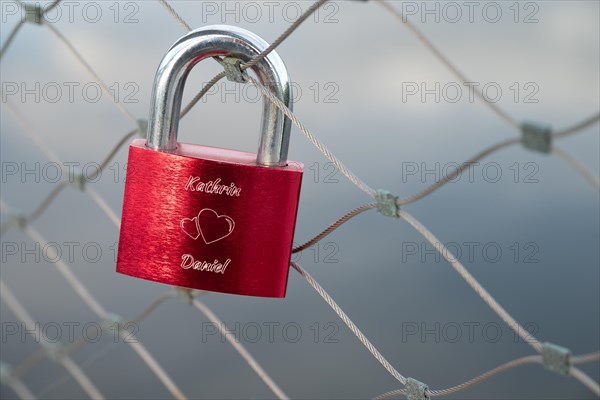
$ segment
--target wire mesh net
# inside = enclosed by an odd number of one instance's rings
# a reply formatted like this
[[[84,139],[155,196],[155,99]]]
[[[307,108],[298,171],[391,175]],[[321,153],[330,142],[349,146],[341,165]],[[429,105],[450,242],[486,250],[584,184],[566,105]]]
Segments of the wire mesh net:
[[[25,305],[31,302],[50,302],[64,294],[60,291],[28,291],[27,280],[38,278],[36,270],[13,271],[29,264],[28,257],[39,258],[34,253],[38,252],[60,275],[79,299],[95,317],[93,328],[113,336],[116,346],[129,346],[135,354],[125,372],[141,361],[147,368],[146,377],[151,376],[159,382],[169,395],[178,399],[198,397],[193,385],[180,386],[178,376],[182,371],[173,372],[163,365],[166,355],[160,350],[161,357],[156,357],[154,348],[163,346],[154,338],[150,338],[152,345],[142,343],[142,335],[137,332],[142,321],[159,312],[159,306],[172,299],[179,299],[201,313],[223,340],[230,344],[268,389],[267,397],[288,398],[278,370],[286,370],[288,363],[279,359],[277,371],[265,368],[239,338],[239,326],[229,327],[204,301],[205,292],[179,288],[168,290],[149,300],[136,301],[135,305],[145,302],[136,315],[129,318],[119,316],[114,301],[106,307],[107,298],[103,294],[101,302],[86,279],[95,277],[86,270],[78,271],[79,264],[57,244],[61,239],[53,238],[53,232],[42,233],[36,226],[48,214],[60,214],[61,218],[73,218],[82,233],[90,229],[84,215],[74,216],[68,212],[73,197],[81,201],[72,190],[86,194],[96,208],[94,213],[101,213],[114,226],[107,235],[114,238],[120,225],[119,213],[111,200],[106,199],[101,186],[93,185],[102,173],[122,174],[121,166],[114,164],[115,159],[123,159],[122,149],[137,135],[144,136],[146,123],[122,101],[122,96],[127,95],[128,85],[111,84],[104,80],[94,61],[88,60],[89,54],[96,54],[97,49],[80,49],[77,43],[81,41],[79,37],[71,37],[53,19],[66,4],[59,0],[48,4],[9,2],[2,3],[3,18],[14,16],[10,30],[2,40],[1,63],[27,63],[27,71],[43,67],[43,57],[24,60],[10,60],[10,47],[27,46],[27,41],[18,41],[19,35],[30,34],[29,39],[36,37],[62,44],[61,57],[67,57],[72,70],[76,66],[90,78],[88,86],[105,96],[126,121],[128,128],[101,160],[90,167],[63,161],[56,152],[65,136],[55,140],[51,132],[39,132],[39,119],[47,117],[47,113],[22,112],[19,100],[41,96],[45,99],[51,98],[54,85],[39,87],[39,83],[24,87],[14,82],[3,71],[3,118],[13,118],[17,125],[12,129],[2,128],[2,148],[16,146],[18,136],[23,132],[48,162],[29,173],[36,174],[42,169],[46,181],[52,172],[61,179],[53,179],[51,189],[44,192],[37,186],[34,193],[27,189],[13,196],[3,193],[2,204],[3,221],[0,229],[2,236],[3,267],[0,285],[3,306],[2,347],[6,348],[9,336],[35,337],[36,347],[24,345],[19,354],[24,357],[10,362],[3,356],[1,372],[4,393],[22,398],[48,397],[67,380],[72,380],[89,398],[103,398],[115,396],[106,394],[104,385],[111,385],[103,379],[97,382],[90,366],[112,348],[105,346],[93,350],[87,359],[80,361],[75,356],[87,348],[100,347],[89,336],[89,331],[56,341],[53,329],[58,322],[63,323],[57,329],[63,330],[68,317],[61,321],[47,321],[42,315],[32,315]],[[600,188],[599,180],[577,156],[556,146],[555,141],[580,133],[597,132],[600,114],[595,114],[558,130],[549,129],[539,124],[520,122],[496,102],[491,101],[488,94],[480,85],[476,85],[451,61],[452,57],[430,40],[411,19],[417,12],[436,13],[446,18],[453,14],[443,14],[447,7],[438,2],[427,3],[376,1],[359,4],[336,3],[322,0],[300,10],[287,29],[262,54],[246,64],[242,64],[242,69],[249,68],[288,40],[292,33],[304,24],[313,23],[316,15],[325,18],[328,3],[340,7],[378,7],[407,29],[429,53],[461,84],[467,84],[477,102],[486,107],[507,127],[514,132],[513,136],[485,148],[464,162],[453,164],[432,184],[412,195],[401,197],[389,192],[372,188],[345,164],[341,160],[351,161],[348,155],[338,156],[324,144],[328,139],[320,140],[316,133],[322,129],[311,130],[264,86],[252,78],[248,85],[255,87],[258,97],[263,96],[281,110],[307,139],[328,161],[328,168],[344,176],[352,184],[370,197],[370,202],[353,209],[311,239],[294,247],[293,252],[296,256],[313,249],[315,258],[319,250],[323,253],[337,243],[323,241],[357,216],[376,210],[382,215],[407,222],[431,247],[441,258],[451,266],[473,291],[513,333],[515,338],[531,347],[533,355],[522,355],[507,362],[495,362],[498,366],[463,382],[438,390],[438,383],[411,371],[411,365],[403,362],[401,353],[394,353],[388,357],[361,330],[308,271],[301,266],[298,258],[293,259],[291,266],[329,306],[339,319],[373,357],[397,382],[397,388],[375,396],[381,398],[404,396],[413,399],[446,396],[469,389],[495,376],[528,364],[542,364],[548,371],[543,379],[554,380],[553,373],[569,375],[587,389],[584,395],[600,396],[597,371],[585,373],[580,364],[597,363],[600,358],[600,352],[572,356],[570,349],[539,340],[528,324],[521,324],[476,278],[457,254],[457,248],[440,240],[403,208],[410,204],[420,202],[465,173],[471,171],[483,160],[498,152],[520,146],[532,153],[547,153],[563,161],[596,190],[588,195],[593,199]],[[64,369],[63,375],[38,388],[39,379],[28,379],[28,375],[45,363],[53,363]],[[225,75],[222,71],[206,84],[184,107],[181,114],[182,119],[208,94],[216,88]],[[135,18],[135,13],[142,5],[132,2],[106,5],[115,19]],[[192,26],[177,12],[177,8],[187,5],[160,0],[160,4],[173,19],[186,33]],[[202,12],[214,11],[221,7],[233,14],[240,12],[250,4],[203,2]],[[27,170],[23,163],[3,162],[3,178],[14,175],[19,168]],[[73,115],[51,116],[65,121],[65,128],[80,132],[80,147],[88,146],[81,127],[70,127],[67,122]],[[507,7],[514,7],[531,18],[539,3],[530,2],[522,6],[517,3]],[[7,201],[7,197],[18,198],[21,196],[33,198],[35,205],[29,208]],[[202,347],[197,349],[199,362],[211,364],[210,357],[220,357],[212,353],[204,355]],[[456,361],[444,365],[439,361],[428,361],[428,368],[456,368]],[[420,88],[409,82],[402,94],[413,93]],[[402,338],[413,328],[418,324],[403,324]],[[594,302],[598,296],[596,286],[596,293],[577,300]],[[379,175],[386,179],[396,178],[393,169]],[[389,313],[398,312],[398,305],[388,302]],[[244,386],[244,380],[232,378],[229,384]],[[22,239],[8,239],[19,231],[26,236]],[[326,286],[343,285],[343,279],[337,279]],[[352,55],[345,63],[351,68],[356,63]],[[126,293],[129,283],[121,283],[118,289]],[[349,375],[351,370],[330,372],[330,374]],[[379,161],[376,154],[368,154],[372,164]],[[541,282],[552,279],[541,274],[536,279]],[[171,326],[172,331],[185,327],[182,323]],[[403,340],[396,343],[401,348],[409,345]],[[297,376],[309,389],[312,384]],[[10,257],[16,254],[22,259],[21,263]],[[556,314],[577,312],[573,310],[562,310]],[[551,332],[543,331],[543,337],[552,337]],[[90,19],[94,14],[88,9],[85,15]],[[364,140],[376,141],[370,133]],[[430,92],[433,96],[444,95],[443,90],[438,93]],[[359,30],[356,34],[365,35],[370,33]],[[482,7],[489,8],[491,3],[482,3]],[[48,55],[53,55],[56,50],[53,46]],[[595,316],[581,316],[592,321]],[[372,60],[375,67],[379,65],[379,60]],[[376,142],[377,146],[385,146],[385,142]],[[585,342],[586,346],[594,346],[594,342]],[[343,38],[349,42],[353,40],[352,36]],[[366,288],[365,292],[382,289]],[[122,185],[121,177],[114,182]],[[585,258],[575,262],[589,262]],[[597,223],[597,214],[591,214]],[[200,7],[199,2],[190,7]],[[206,332],[203,324],[202,338]],[[598,270],[597,265],[588,267]],[[44,271],[41,279],[49,273]]]

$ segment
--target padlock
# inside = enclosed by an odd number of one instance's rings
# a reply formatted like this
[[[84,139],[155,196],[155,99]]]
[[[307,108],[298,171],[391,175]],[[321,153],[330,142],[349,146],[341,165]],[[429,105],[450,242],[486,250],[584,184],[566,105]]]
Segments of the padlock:
[[[268,47],[267,43],[251,32],[238,28],[226,26],[210,26],[195,30],[178,40],[170,49],[161,62],[155,78],[146,140],[135,139],[129,149],[121,227],[116,271],[134,277],[181,287],[236,294],[266,297],[285,297],[303,168],[301,163],[287,161],[290,127],[290,121],[268,99],[264,99],[261,137],[257,154],[233,150],[176,142],[182,95],[187,75],[194,65],[205,58],[222,56],[247,62]],[[270,88],[283,103],[292,108],[291,84],[285,65],[274,51],[251,68],[262,84]]]

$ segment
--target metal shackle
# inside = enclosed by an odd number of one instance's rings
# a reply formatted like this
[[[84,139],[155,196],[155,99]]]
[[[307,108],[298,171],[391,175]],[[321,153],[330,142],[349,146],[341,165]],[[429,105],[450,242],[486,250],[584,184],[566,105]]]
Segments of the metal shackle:
[[[248,62],[268,47],[268,43],[253,33],[240,28],[223,25],[213,25],[197,29],[180,38],[169,50],[163,58],[156,73],[152,94],[146,146],[151,149],[168,152],[176,151],[177,137],[183,91],[186,79],[193,66],[203,59],[218,56],[234,57],[244,62]],[[290,120],[266,98],[264,98],[260,140],[257,156],[257,164],[267,166],[286,166],[290,135]],[[287,70],[283,62],[276,52],[272,52],[251,68],[263,85],[273,90],[278,99],[292,109],[292,97],[291,84]]]

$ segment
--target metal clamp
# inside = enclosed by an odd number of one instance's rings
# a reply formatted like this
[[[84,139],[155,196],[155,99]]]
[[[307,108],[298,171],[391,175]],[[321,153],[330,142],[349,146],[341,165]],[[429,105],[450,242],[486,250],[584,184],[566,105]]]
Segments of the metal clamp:
[[[82,192],[85,190],[85,186],[87,182],[87,179],[82,169],[74,168],[76,169],[71,170],[69,174],[69,183]]]
[[[225,57],[219,62],[224,68],[226,74],[227,80],[238,83],[246,83],[249,81],[247,73],[241,69],[241,60],[233,57]]]
[[[428,389],[428,385],[427,385],[415,379],[408,377],[405,386],[406,395],[408,400],[429,400],[430,398],[429,394],[427,393]]]
[[[28,219],[27,218],[24,214],[20,213],[15,213],[10,215],[10,218],[19,229],[21,230],[25,229],[28,223]]]
[[[543,349],[542,353],[543,359],[543,364],[546,369],[565,375],[570,375],[570,358],[571,354],[570,350],[564,347],[547,342],[542,345]]]
[[[525,148],[542,153],[550,153],[552,142],[552,131],[551,127],[531,122],[526,122],[521,125],[522,136],[521,140]]]
[[[40,25],[43,23],[44,15],[42,8],[39,4],[30,4],[24,3],[25,15],[25,21],[28,22]]]
[[[193,303],[194,297],[191,289],[182,287],[175,287],[176,294],[180,301],[181,301],[186,304],[190,304],[191,305]]]
[[[388,217],[399,218],[399,207],[397,203],[399,197],[392,195],[389,191],[383,190],[377,190],[375,195],[375,199],[377,202],[377,211],[381,214]]]
[[[66,355],[65,350],[62,345],[61,345],[57,343],[47,342],[43,344],[44,349],[48,358],[53,361],[56,362],[60,362],[65,356]]]

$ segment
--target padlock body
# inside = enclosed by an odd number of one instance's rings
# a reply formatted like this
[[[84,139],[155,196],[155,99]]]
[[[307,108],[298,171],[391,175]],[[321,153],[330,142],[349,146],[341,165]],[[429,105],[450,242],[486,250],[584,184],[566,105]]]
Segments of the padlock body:
[[[175,153],[167,153],[147,149],[144,139],[137,139],[130,145],[117,262],[117,272],[139,278],[182,287],[236,294],[267,297],[285,297],[303,168],[302,164],[290,161],[286,167],[268,167],[256,165],[256,154],[218,148],[179,143]]]

